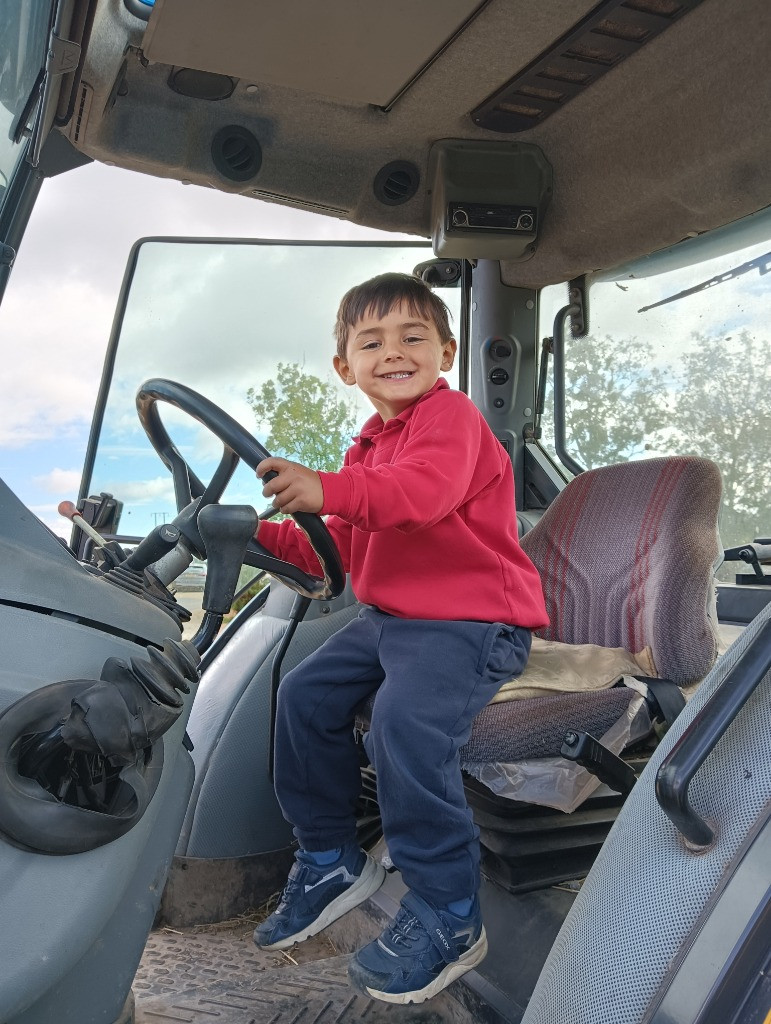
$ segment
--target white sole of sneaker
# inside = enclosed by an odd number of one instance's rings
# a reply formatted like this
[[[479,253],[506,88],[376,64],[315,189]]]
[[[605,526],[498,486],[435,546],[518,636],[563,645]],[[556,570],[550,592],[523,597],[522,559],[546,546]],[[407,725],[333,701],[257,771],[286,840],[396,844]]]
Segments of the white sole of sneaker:
[[[425,988],[411,992],[398,994],[382,992],[367,986],[366,991],[372,998],[389,1003],[400,1004],[418,1004],[434,997],[463,975],[479,964],[487,954],[488,945],[485,931],[482,927],[480,937],[474,945],[456,961],[450,964]]]
[[[269,945],[262,945],[258,948],[269,950],[287,948],[317,934],[349,911],[363,902],[376,892],[385,880],[386,872],[383,866],[368,856],[363,869],[356,881],[344,892],[329,904],[315,920],[303,930]]]

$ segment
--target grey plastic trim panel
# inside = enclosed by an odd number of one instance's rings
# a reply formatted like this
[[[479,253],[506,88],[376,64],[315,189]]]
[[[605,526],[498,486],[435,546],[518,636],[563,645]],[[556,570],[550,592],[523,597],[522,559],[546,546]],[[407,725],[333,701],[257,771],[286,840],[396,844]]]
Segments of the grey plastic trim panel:
[[[5,882],[1,911],[4,921],[13,921],[13,927],[0,930],[0,1019],[6,1024],[52,1024],[61,1021],[96,1024],[114,1019],[123,1004],[153,920],[192,782],[192,762],[182,746],[184,714],[167,734],[166,757],[160,785],[147,812],[130,832],[109,844],[83,854],[66,857],[45,857],[0,843],[0,874]],[[113,1016],[95,1011],[99,988],[109,1003],[115,1002]],[[100,969],[84,968],[94,958]]]
[[[771,806],[764,819],[748,838],[731,871],[729,866],[721,888],[711,899],[694,929],[693,938],[683,956],[675,961],[669,977],[664,980],[665,991],[662,997],[646,1015],[640,1024],[694,1024],[698,1021],[706,1022],[710,1003],[731,971],[735,960],[757,915],[769,899],[771,852]]]
[[[529,442],[524,445],[525,487],[526,497],[529,485],[541,494],[548,505],[563,490],[568,482],[567,478],[553,462],[542,447],[536,442]],[[531,507],[526,501],[524,506],[525,510]]]
[[[163,807],[141,842],[134,846],[134,856],[116,862],[114,872],[125,888],[103,927],[91,931],[92,943],[79,959],[30,1005],[18,1014],[0,1018],[6,1024],[132,1024],[134,1015],[126,1016],[126,1008],[134,1008],[130,988],[156,913],[181,816],[192,781],[193,770],[189,756],[182,749],[164,785]],[[45,918],[41,916],[39,922],[40,941],[35,948],[35,954],[46,955],[55,962],[65,960],[66,952],[50,943],[46,938]],[[88,880],[87,865],[83,864],[70,876],[71,884],[79,884],[87,899]],[[29,976],[39,977],[31,966]],[[75,942],[82,940],[80,935],[73,937]]]
[[[771,587],[763,586],[736,584],[717,584],[717,613],[720,621],[728,623],[749,624],[771,601]]]

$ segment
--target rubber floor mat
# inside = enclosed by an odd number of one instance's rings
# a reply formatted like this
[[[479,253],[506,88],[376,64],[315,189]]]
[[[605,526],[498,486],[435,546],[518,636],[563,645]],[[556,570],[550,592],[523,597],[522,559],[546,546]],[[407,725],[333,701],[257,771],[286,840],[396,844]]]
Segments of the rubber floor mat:
[[[443,993],[423,1006],[402,1007],[364,998],[351,989],[347,974],[348,955],[338,955],[296,964],[289,960],[322,955],[331,948],[320,935],[285,954],[258,950],[239,936],[211,934],[155,935],[150,938],[133,987],[136,1004],[135,1024],[317,1024],[442,1024],[457,1020],[459,1007],[453,998]]]

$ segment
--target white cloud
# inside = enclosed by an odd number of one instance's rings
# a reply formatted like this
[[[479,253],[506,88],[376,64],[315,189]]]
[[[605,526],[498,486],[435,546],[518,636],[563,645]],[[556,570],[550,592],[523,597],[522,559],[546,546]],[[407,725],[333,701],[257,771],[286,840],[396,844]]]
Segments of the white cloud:
[[[68,498],[72,500],[73,496],[77,495],[81,478],[81,470],[67,470],[56,468],[48,473],[34,478],[34,482],[47,492],[60,495],[62,499]]]
[[[174,493],[172,481],[170,475],[145,480],[121,481],[108,484],[105,489],[109,492],[120,495],[120,499],[128,504],[145,505],[158,500],[165,501],[174,507]]]
[[[81,427],[91,420],[112,313],[111,301],[85,280],[63,280],[50,283],[43,296],[32,281],[22,279],[20,287],[8,290],[0,316],[4,358],[3,374],[0,380],[0,444],[17,446]]]

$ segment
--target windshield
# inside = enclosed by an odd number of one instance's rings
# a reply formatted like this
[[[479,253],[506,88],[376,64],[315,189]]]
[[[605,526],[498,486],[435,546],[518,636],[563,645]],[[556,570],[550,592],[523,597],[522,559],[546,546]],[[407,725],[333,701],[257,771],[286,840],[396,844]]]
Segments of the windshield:
[[[36,106],[33,95],[39,73],[44,64],[50,16],[50,4],[34,0],[5,0],[0,6],[0,205],[17,166],[23,156],[27,140],[23,130],[31,124]],[[25,124],[19,122],[23,115]]]
[[[148,240],[139,247],[125,308],[88,493],[109,492],[123,503],[120,533],[139,537],[176,515],[172,479],[148,441],[137,418],[135,398],[139,386],[150,377],[167,378],[192,388],[229,413],[272,452],[323,469],[338,469],[353,434],[373,410],[357,389],[343,385],[331,367],[335,346],[332,333],[339,299],[351,286],[385,271],[408,272],[430,256],[430,248],[421,244],[300,244],[173,240]],[[171,439],[202,482],[208,482],[222,454],[222,443],[190,417],[167,405],[158,410]],[[222,501],[266,507],[252,470],[240,464]],[[460,289],[444,288],[439,293],[450,308],[452,327],[459,329]]]

